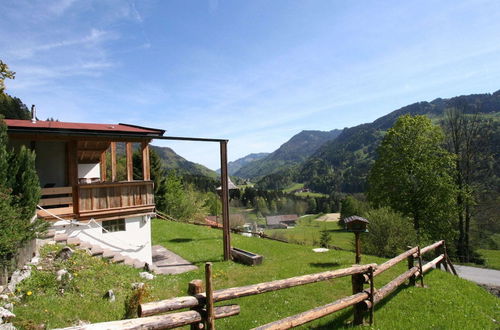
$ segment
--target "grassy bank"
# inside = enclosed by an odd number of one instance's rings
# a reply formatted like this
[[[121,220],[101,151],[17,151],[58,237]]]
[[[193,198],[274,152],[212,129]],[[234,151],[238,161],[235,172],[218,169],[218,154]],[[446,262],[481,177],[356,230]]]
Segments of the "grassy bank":
[[[220,230],[178,223],[153,221],[153,244],[163,245],[199,266],[200,270],[178,275],[158,276],[153,280],[147,282],[149,295],[145,300],[152,301],[186,294],[187,285],[190,280],[203,278],[202,264],[210,260],[213,264],[215,289],[227,288],[350,266],[354,259],[353,253],[342,251],[330,251],[326,253],[313,253],[310,247],[236,235],[232,235],[232,245],[261,254],[266,258],[261,266],[250,267],[222,260],[222,239]],[[121,265],[110,265],[99,259],[91,258],[81,252],[64,264],[75,275],[72,289],[60,293],[53,279],[53,273],[47,270],[35,271],[33,277],[22,284],[20,290],[24,297],[15,307],[16,325],[26,328],[43,323],[49,328],[73,325],[79,320],[97,322],[123,318],[125,311],[124,304],[125,298],[131,291],[131,283],[141,281],[138,275],[139,271]],[[494,329],[499,326],[491,320],[500,318],[499,300],[474,284],[439,271],[432,271],[425,279],[428,288],[403,287],[399,292],[380,304],[375,314],[376,329],[434,329],[439,328]],[[235,300],[241,307],[241,315],[217,321],[217,327],[221,329],[247,329],[319,306],[351,293],[349,277]],[[329,329],[333,327],[347,325],[352,316],[349,309],[308,325],[309,327]],[[405,270],[406,266],[402,264],[376,278],[376,286],[380,287]],[[100,298],[109,289],[114,289],[117,299],[112,303]],[[364,255],[363,263],[373,262],[380,263],[385,259]],[[28,289],[33,294],[27,295]]]

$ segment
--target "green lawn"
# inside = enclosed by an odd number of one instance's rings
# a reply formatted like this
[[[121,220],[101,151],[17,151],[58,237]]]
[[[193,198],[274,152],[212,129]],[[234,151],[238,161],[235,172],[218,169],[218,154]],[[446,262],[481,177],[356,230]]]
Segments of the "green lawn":
[[[178,275],[158,276],[148,283],[149,301],[185,295],[189,280],[205,278],[201,267],[208,261],[213,263],[215,289],[245,285],[350,266],[355,256],[349,251],[330,251],[326,253],[313,253],[310,247],[236,235],[232,235],[232,245],[264,255],[264,263],[256,267],[250,267],[222,260],[222,242],[221,231],[204,227],[163,221],[153,221],[153,244],[163,245],[199,266],[200,270]],[[141,281],[138,275],[139,271],[121,265],[109,265],[103,261],[79,253],[64,265],[76,276],[72,285],[62,294],[58,292],[52,273],[46,270],[35,271],[33,276],[20,286],[20,294],[24,293],[24,298],[15,306],[16,326],[27,328],[43,323],[49,328],[73,325],[78,319],[94,322],[118,319],[124,314],[124,301],[132,282]],[[476,285],[440,271],[431,271],[425,279],[428,288],[402,287],[398,293],[381,303],[375,313],[375,329],[446,329],[451,328],[474,329],[496,329],[499,325],[491,320],[500,318],[500,301]],[[339,279],[234,300],[241,306],[241,315],[215,321],[219,329],[247,329],[313,308],[350,294],[350,277]],[[328,329],[339,326],[346,326],[352,318],[351,310],[346,310],[307,325],[307,327]],[[407,265],[401,264],[376,278],[376,287],[380,287],[404,271]],[[117,299],[113,304],[100,297],[109,289],[115,290]],[[380,264],[385,259],[363,255],[363,263],[375,262]],[[25,295],[32,290],[32,296]]]
[[[353,250],[353,241],[354,235],[351,233],[343,231],[342,227],[336,222],[328,222],[316,221],[317,216],[307,216],[299,219],[296,227],[287,229],[273,229],[265,230],[265,233],[271,236],[283,239],[298,244],[319,247],[320,235],[320,231],[324,230],[328,230],[331,238],[330,245],[342,248],[348,250]]]
[[[494,250],[478,249],[477,251],[485,260],[485,267],[500,270],[500,250]]]

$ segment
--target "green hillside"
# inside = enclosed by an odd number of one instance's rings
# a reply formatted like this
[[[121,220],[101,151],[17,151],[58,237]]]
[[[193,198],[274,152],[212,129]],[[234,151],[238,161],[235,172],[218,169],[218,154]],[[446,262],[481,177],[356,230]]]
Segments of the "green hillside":
[[[214,285],[215,289],[234,287],[347,267],[353,264],[355,254],[344,251],[330,251],[326,253],[313,253],[310,247],[236,235],[232,235],[232,245],[264,255],[263,265],[250,267],[235,263],[222,261],[222,231],[193,225],[155,220],[153,224],[153,244],[161,244],[199,266],[198,270],[178,275],[157,276],[147,283],[147,295],[145,302],[185,295],[189,281],[204,278],[203,263],[209,261],[213,263]],[[84,253],[79,253],[62,264],[33,271],[32,277],[21,283],[17,294],[21,300],[15,304],[15,315],[14,323],[18,328],[33,329],[43,325],[47,328],[62,327],[77,324],[79,320],[94,322],[121,319],[125,314],[124,300],[131,292],[131,283],[145,281],[138,276],[139,271],[122,265],[109,264],[98,258],[92,258]],[[442,271],[433,270],[425,278],[426,288],[403,286],[376,307],[374,329],[497,329],[500,316],[500,301],[479,286]],[[339,279],[302,286],[234,300],[228,303],[238,303],[241,307],[240,315],[215,321],[218,329],[247,329],[305,311],[351,294],[351,282],[349,277]],[[309,324],[302,328],[327,329],[347,326],[353,315],[350,308]],[[375,285],[379,288],[406,270],[406,264],[402,263],[376,278]],[[56,282],[54,272],[64,266],[73,276],[73,280],[65,283]],[[114,289],[116,302],[109,302],[101,297],[108,289]],[[381,263],[386,259],[363,255],[363,263]],[[49,246],[43,254],[54,253],[56,248]],[[61,292],[60,285],[65,285],[65,290]]]
[[[326,132],[309,130],[298,133],[272,153],[263,158],[246,164],[234,173],[235,176],[254,180],[279,171],[289,169],[301,163],[316,151],[320,147],[325,143],[334,139],[340,134],[341,130],[334,130]]]

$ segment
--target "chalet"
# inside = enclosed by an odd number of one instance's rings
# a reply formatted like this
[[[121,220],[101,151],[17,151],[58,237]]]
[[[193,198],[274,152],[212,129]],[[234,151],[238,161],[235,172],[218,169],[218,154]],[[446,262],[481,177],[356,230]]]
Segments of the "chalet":
[[[283,228],[287,228],[293,226],[295,226],[299,215],[293,214],[290,215],[289,215],[266,216],[267,227],[270,228],[277,228],[275,229]]]
[[[92,124],[46,121],[6,119],[10,145],[18,149],[22,144],[36,152],[36,167],[42,190],[42,195],[37,212],[38,216],[52,222],[52,226],[56,233],[79,239],[83,242],[113,251],[118,251],[123,255],[148,264],[152,262],[150,221],[155,209],[153,183],[150,178],[149,149],[148,145],[153,138],[162,137],[164,130],[124,124]],[[134,181],[132,155],[133,151],[133,144],[139,144],[142,155],[142,178]],[[124,143],[126,152],[126,170],[122,180],[118,182],[117,163],[117,143]]]

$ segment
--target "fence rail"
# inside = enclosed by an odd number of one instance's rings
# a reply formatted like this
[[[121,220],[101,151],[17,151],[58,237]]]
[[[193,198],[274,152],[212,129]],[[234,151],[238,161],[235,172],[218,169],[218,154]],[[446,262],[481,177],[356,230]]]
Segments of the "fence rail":
[[[352,276],[352,295],[298,314],[260,326],[254,329],[287,329],[301,325],[323,317],[343,309],[353,306],[354,318],[353,325],[363,324],[368,311],[371,325],[373,321],[374,306],[393,292],[409,279],[411,285],[415,285],[417,277],[423,283],[423,275],[432,268],[443,265],[447,272],[454,269],[447,255],[445,241],[440,241],[423,248],[414,247],[380,265],[375,264],[357,265],[346,268],[250,285],[212,291],[211,276],[211,263],[206,263],[205,274],[206,291],[202,293],[201,280],[191,281],[189,287],[190,296],[179,297],[141,304],[138,311],[140,318],[135,319],[93,324],[68,328],[66,329],[136,329],[140,328],[157,329],[168,329],[191,324],[193,329],[200,329],[200,325],[204,324],[207,329],[214,329],[214,319],[231,316],[239,314],[240,309],[238,305],[215,307],[214,303],[229,300],[319,282],[347,276]],[[408,270],[376,291],[374,284],[374,277],[393,267],[405,259],[408,259]],[[424,265],[421,255],[437,249],[441,251],[440,255]],[[160,315],[159,314],[188,308],[192,310]],[[414,265],[415,259],[419,260],[418,265]],[[366,291],[364,285],[368,283],[369,287]]]

